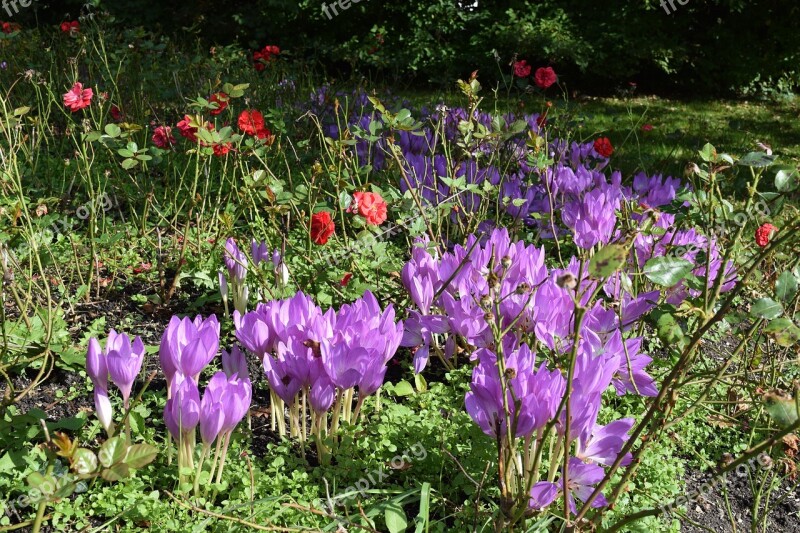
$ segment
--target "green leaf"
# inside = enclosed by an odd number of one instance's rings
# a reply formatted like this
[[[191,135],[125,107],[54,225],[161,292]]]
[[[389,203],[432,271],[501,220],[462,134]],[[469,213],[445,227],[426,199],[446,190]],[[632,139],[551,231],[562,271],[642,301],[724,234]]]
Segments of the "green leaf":
[[[394,385],[394,394],[401,397],[405,396],[409,396],[414,394],[414,389],[408,381],[403,380]]]
[[[73,455],[72,460],[72,469],[79,475],[84,476],[92,474],[97,470],[99,465],[98,458],[92,450],[85,448],[78,448]]]
[[[158,449],[150,444],[143,443],[133,445],[129,448],[124,460],[123,463],[134,469],[140,468],[152,462],[158,454]]]
[[[114,138],[118,137],[121,133],[121,129],[116,124],[110,123],[112,124],[107,124],[104,129],[105,133],[110,137]]]
[[[800,342],[800,329],[788,318],[778,318],[769,322],[764,331],[775,340],[776,343],[784,347],[790,347]]]
[[[692,263],[685,259],[666,256],[651,258],[645,265],[643,272],[647,278],[655,284],[667,287],[672,287],[679,283],[694,267]]]
[[[589,269],[590,274],[594,277],[601,278],[605,278],[609,277],[619,270],[625,262],[628,254],[625,246],[618,244],[609,244],[600,249],[592,258],[590,262]]]
[[[684,335],[682,329],[672,314],[664,312],[657,319],[656,325],[657,335],[664,345],[679,344],[683,342]]]
[[[404,532],[408,526],[407,519],[401,505],[395,502],[389,502],[385,508],[384,514],[387,530],[391,533],[395,533]]]
[[[774,179],[776,189],[781,192],[790,192],[796,189],[800,183],[800,175],[798,172],[797,168],[787,165],[783,165],[779,167]]]
[[[13,112],[13,116],[17,117],[22,116],[26,114],[32,109],[28,106],[22,106],[24,107],[15,108]]]
[[[795,423],[798,419],[797,404],[794,398],[786,396],[773,392],[764,394],[763,399],[766,409],[769,414],[777,424],[783,427],[788,427]]]
[[[779,277],[776,282],[775,289],[775,294],[777,299],[784,302],[789,302],[794,298],[797,293],[798,287],[798,279],[790,272],[785,270]]]
[[[738,161],[739,165],[757,168],[763,168],[771,166],[778,157],[774,155],[769,155],[763,152],[752,152],[747,154]]]
[[[415,533],[421,533],[426,530],[429,523],[429,511],[430,507],[431,485],[429,482],[424,482],[421,487],[420,500],[420,507],[419,512],[415,520],[416,526]]]
[[[122,167],[127,170],[132,169],[132,168],[137,166],[139,162],[135,159],[128,158],[130,159],[125,159],[121,164]]]
[[[118,154],[123,157],[128,158],[130,158],[135,157],[136,153],[126,148],[123,148],[118,150]]]
[[[426,392],[428,388],[427,383],[424,377],[420,374],[414,374],[414,378],[416,390],[419,392]]]
[[[760,317],[769,320],[780,317],[783,313],[783,307],[780,303],[776,302],[770,298],[763,298],[756,301],[751,308],[750,314],[753,316]]]
[[[107,440],[101,447],[98,456],[101,464],[105,467],[109,467],[114,464],[120,462],[127,452],[127,449],[124,436],[118,436]]]
[[[710,162],[715,160],[717,153],[715,147],[707,142],[699,153],[700,157],[706,162]]]
[[[123,463],[113,465],[109,468],[105,469],[101,472],[101,476],[104,480],[112,482],[127,478],[130,474],[130,469],[128,465]]]

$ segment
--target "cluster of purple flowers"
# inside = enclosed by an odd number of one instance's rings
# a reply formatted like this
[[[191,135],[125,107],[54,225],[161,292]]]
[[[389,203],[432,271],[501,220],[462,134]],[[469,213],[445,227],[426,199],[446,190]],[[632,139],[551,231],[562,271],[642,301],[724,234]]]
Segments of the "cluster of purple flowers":
[[[229,285],[233,301],[234,309],[242,313],[246,312],[249,296],[249,288],[246,282],[248,271],[248,257],[238,246],[234,238],[230,238],[225,242],[223,257],[227,278],[224,271],[219,271],[220,292],[227,311],[227,305],[229,293]],[[251,262],[257,270],[262,264],[271,265],[276,287],[282,289],[289,281],[289,271],[279,250],[270,250],[266,242],[259,242],[253,239],[251,243]]]
[[[272,390],[289,406],[295,403],[299,393],[307,393],[311,407],[319,416],[332,407],[338,387],[340,392],[358,387],[359,404],[382,385],[389,361],[395,354],[403,335],[403,322],[395,322],[395,313],[392,304],[382,311],[373,293],[367,291],[363,297],[351,304],[344,305],[336,312],[332,309],[323,312],[310,297],[300,292],[291,298],[259,304],[255,310],[244,314],[234,312],[236,336],[241,344],[256,355],[261,361]]]
[[[208,384],[201,399],[198,385],[200,374],[216,355],[220,345],[220,327],[215,315],[205,319],[199,315],[195,319],[172,317],[162,337],[159,353],[160,362],[167,379],[168,398],[164,411],[165,424],[175,440],[193,450],[195,429],[199,426],[201,438],[206,449],[218,438],[229,439],[233,430],[247,413],[251,402],[252,390],[245,357],[235,346],[230,352],[222,352],[223,371],[214,374]],[[187,464],[192,465],[191,454],[187,454]]]
[[[574,258],[566,269],[547,269],[544,250],[518,241],[512,242],[506,229],[498,229],[482,240],[474,236],[436,260],[426,249],[423,242],[412,250],[412,258],[402,269],[402,280],[416,308],[409,310],[402,344],[414,349],[414,366],[417,373],[424,369],[432,352],[447,362],[464,350],[477,362],[465,401],[468,413],[487,435],[496,438],[529,438],[551,424],[565,436],[565,410],[559,411],[567,381],[561,370],[548,368],[547,362],[535,363],[535,353],[550,354],[555,360],[576,348],[575,370],[569,402],[571,413],[570,440],[562,450],[576,443],[577,459],[586,465],[572,470],[570,476],[584,472],[593,480],[601,465],[615,461],[633,420],[619,421],[604,427],[597,424],[602,393],[613,384],[618,394],[632,393],[654,397],[658,391],[646,368],[652,359],[641,351],[642,337],[625,338],[623,332],[655,306],[660,292],[653,291],[639,295],[609,293],[615,286],[609,282],[599,289],[620,304],[591,299],[599,285]],[[574,348],[576,305],[588,307],[580,334],[578,346]],[[545,496],[557,497],[557,485],[535,497],[536,501],[550,503]],[[544,492],[541,483],[535,489]]]

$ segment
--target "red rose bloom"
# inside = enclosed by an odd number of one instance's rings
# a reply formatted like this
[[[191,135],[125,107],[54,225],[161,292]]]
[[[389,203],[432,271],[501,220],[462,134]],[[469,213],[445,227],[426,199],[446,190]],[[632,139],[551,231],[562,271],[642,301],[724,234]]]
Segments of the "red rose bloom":
[[[220,157],[226,155],[232,148],[232,143],[224,143],[214,144],[212,148],[213,148],[213,152],[215,156]]]
[[[543,89],[547,89],[555,83],[557,82],[557,75],[551,67],[541,67],[536,70],[534,76],[534,80],[537,86]]]
[[[63,95],[63,103],[73,113],[85,108],[90,105],[93,95],[93,90],[89,88],[84,89],[82,83],[76,82],[70,90]]]
[[[353,275],[352,272],[346,272],[340,282],[340,285],[343,287],[347,286],[352,278]]]
[[[210,110],[210,114],[214,116],[221,114],[228,106],[229,96],[223,92],[212,94],[209,100],[210,103],[216,103],[218,108]]]
[[[280,48],[273,45],[267,45],[263,49],[253,53],[254,67],[257,71],[263,71],[267,63],[273,60],[275,56],[280,55]]]
[[[0,25],[2,32],[6,34],[10,34],[16,31],[20,30],[21,26],[19,24],[7,22],[3,22]]]
[[[312,215],[311,220],[311,226],[310,235],[312,240],[315,244],[322,245],[326,244],[331,235],[333,235],[335,230],[335,225],[329,212],[325,211],[321,211]]]
[[[181,135],[194,143],[197,143],[197,128],[191,125],[191,116],[185,115],[183,119],[177,123],[177,127]]]
[[[153,143],[158,147],[162,149],[170,149],[175,144],[175,140],[171,132],[171,128],[167,126],[158,126],[154,131],[152,138]]]
[[[238,127],[245,133],[251,135],[257,135],[259,131],[265,129],[265,125],[263,116],[258,110],[246,110],[241,112],[238,118]]]
[[[65,21],[60,24],[60,30],[64,33],[73,34],[77,34],[80,30],[80,25],[79,21]]]
[[[354,197],[359,214],[365,218],[369,224],[379,225],[387,219],[387,204],[379,194],[368,192],[355,192]]]
[[[110,114],[111,116],[114,121],[118,121],[122,119],[123,118],[123,114],[120,109],[116,105],[112,105],[110,109]]]
[[[513,67],[514,71],[514,75],[519,78],[524,78],[529,77],[532,69],[531,65],[528,65],[526,60],[521,60],[514,63]]]
[[[613,154],[614,150],[613,146],[610,141],[607,137],[602,137],[595,140],[594,144],[594,148],[597,153],[602,157],[609,158]]]
[[[641,126],[641,130],[645,132],[649,132],[653,130],[654,129],[653,125],[649,124],[644,124]]]
[[[768,245],[771,237],[774,232],[778,231],[777,227],[769,223],[762,224],[756,231],[755,236],[756,244],[760,247],[764,248]]]

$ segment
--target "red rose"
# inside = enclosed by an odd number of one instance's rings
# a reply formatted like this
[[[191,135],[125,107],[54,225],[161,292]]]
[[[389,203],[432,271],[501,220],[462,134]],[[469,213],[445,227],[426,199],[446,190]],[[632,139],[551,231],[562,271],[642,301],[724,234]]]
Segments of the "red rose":
[[[226,155],[232,148],[232,144],[228,142],[229,143],[224,143],[214,144],[212,148],[213,148],[213,152],[215,156],[220,157]]]
[[[379,225],[385,221],[387,217],[387,204],[379,194],[368,192],[355,192],[354,197],[359,214],[365,218],[369,224]]]
[[[171,128],[167,126],[158,126],[154,131],[152,138],[153,143],[158,147],[162,149],[169,149],[175,144],[175,140],[171,132]]]
[[[84,89],[82,83],[76,82],[70,90],[63,95],[63,104],[74,113],[89,106],[93,96],[93,90],[89,88]]]
[[[347,286],[352,278],[353,275],[352,272],[346,272],[340,282],[340,285],[343,287]]]
[[[20,30],[21,26],[19,24],[7,22],[3,22],[0,26],[1,27],[1,31],[6,34],[10,34],[16,31]]]
[[[177,123],[177,127],[181,135],[194,143],[197,143],[197,128],[191,125],[191,116],[185,115],[183,119]]]
[[[594,149],[599,155],[603,157],[608,158],[613,154],[614,150],[613,146],[610,141],[607,137],[602,137],[595,140],[594,145]]]
[[[641,126],[641,130],[645,132],[649,132],[653,130],[654,129],[653,125],[649,124],[644,124]]]
[[[260,130],[265,130],[265,125],[263,116],[258,110],[246,110],[241,112],[238,118],[238,127],[245,133],[251,135],[257,135]]]
[[[768,245],[773,232],[779,231],[777,227],[769,223],[762,224],[756,231],[755,236],[756,244],[760,247],[764,248]]]
[[[543,89],[547,89],[555,83],[557,82],[557,75],[551,67],[541,67],[536,70],[534,76],[534,80],[537,86]]]
[[[229,97],[226,93],[222,92],[213,94],[209,99],[209,103],[217,103],[217,108],[210,111],[210,114],[214,116],[221,114],[228,106]]]
[[[273,60],[274,57],[280,54],[280,48],[273,45],[267,45],[263,49],[253,53],[254,68],[258,71],[263,71],[267,63]]]
[[[531,65],[528,65],[526,60],[522,60],[515,62],[513,66],[514,70],[514,74],[516,77],[523,78],[529,77],[532,69]]]
[[[325,211],[321,211],[312,215],[311,220],[311,226],[310,235],[312,240],[315,244],[322,245],[326,244],[331,235],[333,235],[335,230],[335,225],[329,212]]]
[[[79,21],[65,21],[60,24],[60,29],[63,33],[76,34],[80,31],[80,25]]]
[[[119,121],[123,118],[123,114],[120,109],[116,105],[112,105],[110,109],[110,116],[111,114],[113,120],[115,121]]]

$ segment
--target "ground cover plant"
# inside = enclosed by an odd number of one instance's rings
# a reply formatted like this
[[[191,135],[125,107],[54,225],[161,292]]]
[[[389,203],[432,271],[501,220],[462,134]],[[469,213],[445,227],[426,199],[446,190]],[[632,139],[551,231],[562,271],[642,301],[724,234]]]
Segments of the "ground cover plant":
[[[632,86],[615,98],[592,100],[571,94],[556,68],[517,56],[497,59],[498,80],[484,83],[480,71],[453,80],[450,92],[419,94],[358,80],[335,82],[271,40],[249,48],[179,42],[98,12],[51,27],[4,23],[0,41],[0,259],[3,277],[0,311],[0,452],[1,530],[166,531],[675,531],[732,524],[755,531],[792,531],[800,525],[797,495],[800,240],[798,146],[793,100],[767,104],[719,103],[702,107],[637,96]],[[712,512],[697,515],[712,493],[721,495]],[[785,129],[770,123],[775,113],[788,118]],[[737,132],[720,131],[737,121],[750,121]],[[729,496],[748,493],[746,506]]]

